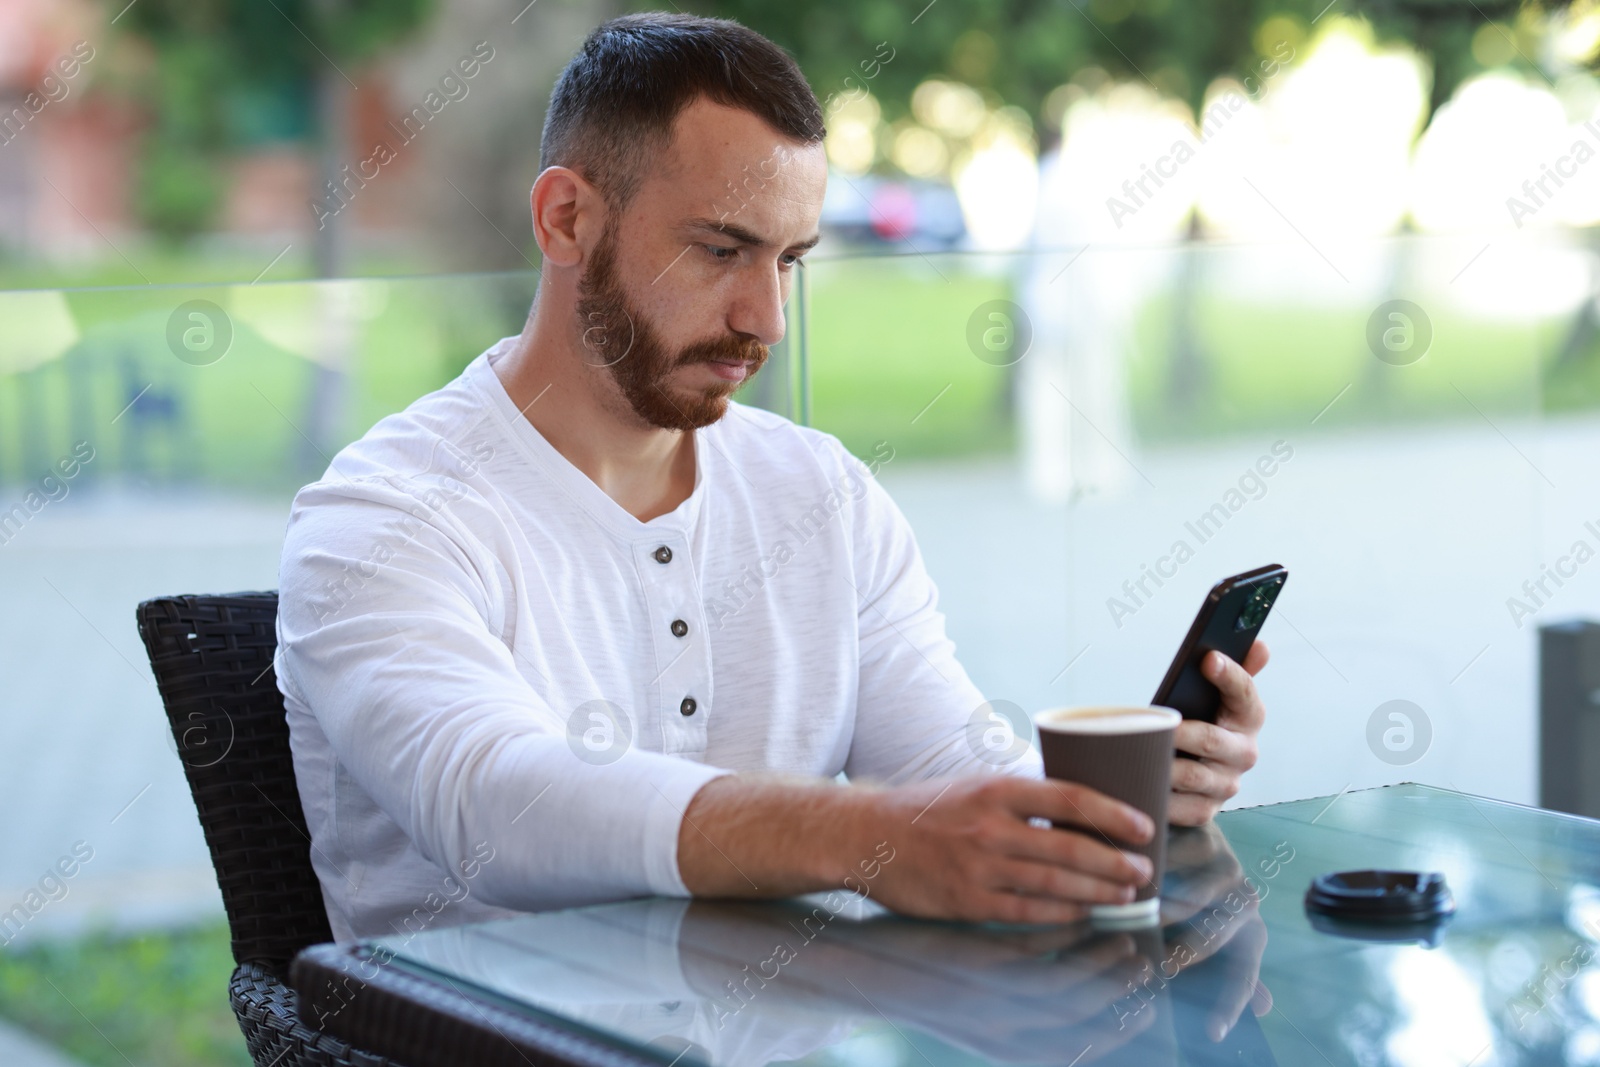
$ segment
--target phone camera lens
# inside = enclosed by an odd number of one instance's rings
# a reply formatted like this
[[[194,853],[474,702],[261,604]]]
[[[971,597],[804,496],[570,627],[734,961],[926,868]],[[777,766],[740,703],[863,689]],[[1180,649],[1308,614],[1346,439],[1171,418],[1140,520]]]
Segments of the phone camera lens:
[[[1276,584],[1257,588],[1247,600],[1236,621],[1235,630],[1241,631],[1257,627],[1261,624],[1272,604],[1277,588]]]

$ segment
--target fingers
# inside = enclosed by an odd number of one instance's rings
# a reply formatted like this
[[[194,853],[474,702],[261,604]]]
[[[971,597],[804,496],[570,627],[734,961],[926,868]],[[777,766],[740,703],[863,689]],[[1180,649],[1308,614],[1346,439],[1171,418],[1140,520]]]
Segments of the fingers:
[[[1212,1041],[1221,1041],[1234,1026],[1246,1006],[1259,1001],[1258,989],[1265,990],[1258,983],[1259,971],[1267,940],[1266,928],[1257,920],[1241,932],[1226,960],[1226,974],[1220,996],[1208,1019],[1207,1030]],[[1266,1003],[1270,1006],[1270,994],[1266,994]]]
[[[1015,859],[1081,873],[1119,885],[1142,885],[1149,881],[1153,868],[1149,859],[1140,854],[1123,851],[1087,834],[1024,825],[1005,839],[1003,846],[1007,855]]]
[[[1037,1001],[1048,1001],[1050,1013],[1063,1024],[1077,1025],[1102,1010],[1107,1001],[1120,997],[1138,980],[1147,963],[1132,945],[1100,945],[1090,941],[1087,948],[1055,960],[1037,961],[984,974],[984,984],[992,984],[1007,995]],[[1082,922],[1064,926],[1034,926],[1028,929],[1082,929]]]
[[[1242,867],[1238,858],[1219,829],[1212,827],[1204,830],[1178,832],[1169,836],[1167,847],[1167,869],[1207,873],[1214,880],[1230,882],[1242,874]]]
[[[1258,759],[1258,746],[1253,734],[1244,733],[1198,720],[1184,720],[1177,728],[1175,735],[1175,749],[1231,768],[1241,773],[1252,768]],[[1191,759],[1180,763],[1194,763]]]
[[[1259,1018],[1264,1016],[1270,1012],[1274,1004],[1274,999],[1268,987],[1257,978],[1254,992],[1251,999],[1251,1009],[1254,1015]]]
[[[1182,923],[1213,906],[1215,902],[1224,898],[1230,893],[1237,893],[1251,900],[1258,899],[1240,870],[1236,867],[1231,871],[1224,870],[1195,879],[1184,877],[1173,878],[1163,885],[1163,901],[1164,915],[1170,915],[1167,925]],[[1175,873],[1169,850],[1167,873]]]
[[[1113,1058],[1113,1053],[1128,1046],[1144,1032],[1159,1024],[1160,1018],[1156,1010],[1135,997],[1132,1007],[1117,1000],[1112,1001],[1108,1009],[1095,1013],[1095,1018],[1087,1025],[1079,1026],[1072,1034],[1075,1041],[1079,1039],[1087,1046],[1080,1056],[1081,1063],[1086,1067],[1090,1064]],[[1138,980],[1143,971],[1130,975],[1130,981]],[[1051,1047],[1034,1044],[1029,1051],[1036,1053],[1039,1047]],[[1051,1037],[1059,1042],[1059,1031]]]
[[[1259,731],[1265,720],[1265,710],[1250,674],[1241,666],[1220,653],[1215,651],[1207,654],[1203,663],[1203,671],[1208,680],[1217,686],[1223,696],[1219,722],[1234,730],[1253,734]],[[1258,641],[1246,658],[1250,659],[1261,646]]]
[[[1007,779],[1012,795],[1012,810],[1023,818],[1038,816],[1059,823],[1096,831],[1111,839],[1137,845],[1151,841],[1155,828],[1149,817],[1135,808],[1082,785],[1053,779]]]
[[[1133,939],[1126,934],[1086,930],[1082,924],[1035,926],[1016,931],[983,931],[984,938],[1020,937],[1049,947],[1043,950],[984,972],[984,979],[1026,997],[1052,1000],[1057,1008],[1075,1019],[1097,1009],[1085,993],[1107,984],[1120,995],[1130,980],[1136,979],[1146,963]],[[1080,1005],[1090,1010],[1074,1011]]]
[[[1173,792],[1169,797],[1168,819],[1171,824],[1182,827],[1200,827],[1209,823],[1220,809],[1222,802],[1197,793],[1185,793]]]
[[[1265,710],[1252,676],[1265,666],[1270,655],[1264,643],[1256,641],[1246,655],[1244,667],[1213,650],[1203,662],[1204,673],[1218,688],[1223,699],[1217,725],[1189,719],[1178,726],[1175,738],[1175,748],[1200,759],[1174,759],[1168,817],[1171,823],[1182,826],[1201,826],[1210,820],[1224,803],[1239,792],[1239,777],[1255,765],[1259,755],[1256,737],[1265,720]]]
[[[995,866],[997,888],[1008,889],[1051,900],[1083,904],[1118,904],[1132,902],[1138,886],[1132,882],[1115,881],[1055,865],[1024,860],[1007,860]],[[1144,884],[1144,878],[1137,884]]]
[[[1186,925],[1168,945],[1173,948],[1181,943],[1186,950],[1183,969],[1191,968],[1217,955],[1226,954],[1235,959],[1243,952],[1259,961],[1265,945],[1265,926],[1259,915],[1259,901],[1241,889],[1213,900],[1185,920]]]
[[[1221,998],[1208,1016],[1206,1028],[1208,1038],[1214,1042],[1220,1042],[1232,1030],[1246,1005],[1254,999],[1255,984],[1253,979],[1239,984],[1227,986],[1223,991]]]
[[[1240,771],[1227,765],[1175,758],[1171,774],[1171,788],[1174,793],[1188,793],[1199,794],[1219,803],[1232,798],[1238,792]]]
[[[1104,932],[1095,933],[1060,928],[1049,930],[1018,931],[1009,934],[997,935],[995,939],[1012,946],[1022,958],[1032,961],[1047,959],[1054,961],[1088,966],[1095,970],[1094,962],[1103,953],[1119,958],[1133,953],[1136,949],[1135,942],[1127,934]]]
[[[1088,915],[1088,905],[1021,895],[1001,889],[981,894],[976,903],[975,913],[969,917],[977,921],[992,921],[1033,924],[1056,924],[1078,922]]]

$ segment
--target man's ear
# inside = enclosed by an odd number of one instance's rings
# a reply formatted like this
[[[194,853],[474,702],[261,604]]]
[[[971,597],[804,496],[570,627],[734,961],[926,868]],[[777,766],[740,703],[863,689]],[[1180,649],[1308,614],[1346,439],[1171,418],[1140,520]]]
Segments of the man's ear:
[[[552,166],[542,171],[532,188],[530,199],[534,235],[546,263],[561,266],[576,266],[591,252],[604,230],[607,207],[599,191],[574,170],[559,166]]]

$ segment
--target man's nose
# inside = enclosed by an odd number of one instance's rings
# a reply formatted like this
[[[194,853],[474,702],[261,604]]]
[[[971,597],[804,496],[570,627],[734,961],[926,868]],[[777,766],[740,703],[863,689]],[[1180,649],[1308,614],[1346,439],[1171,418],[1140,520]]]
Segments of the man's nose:
[[[786,294],[782,276],[775,265],[768,269],[757,272],[740,294],[738,301],[729,313],[728,324],[733,332],[755,338],[770,347],[779,343],[785,334],[784,299]]]

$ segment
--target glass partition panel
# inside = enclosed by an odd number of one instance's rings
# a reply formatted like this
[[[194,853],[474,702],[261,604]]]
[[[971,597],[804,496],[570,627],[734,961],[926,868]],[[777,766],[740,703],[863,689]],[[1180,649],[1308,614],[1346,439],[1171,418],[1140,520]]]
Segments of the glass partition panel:
[[[7,609],[0,613],[0,712],[6,744],[0,746],[0,810],[30,813],[10,822],[0,860],[0,900],[22,900],[44,870],[80,842],[92,855],[61,900],[26,918],[28,931],[77,926],[96,914],[122,924],[192,918],[198,907],[221,913],[215,879],[134,621],[136,603],[155,596],[275,588],[284,528],[295,490],[321,475],[337,451],[383,417],[444,384],[494,341],[521,331],[537,279],[533,272],[224,286],[144,287],[0,292],[0,585]],[[744,399],[789,414],[796,394],[782,347]]]
[[[1589,248],[1557,236],[1517,243],[1411,238],[1316,249],[1300,244],[1064,248],[1017,254],[821,254],[790,307],[790,335],[740,399],[811,420],[874,465],[916,531],[964,664],[986,694],[1030,712],[1057,703],[1148,700],[1206,591],[1217,578],[1271,561],[1292,574],[1266,631],[1274,661],[1260,680],[1270,711],[1260,759],[1237,802],[1259,803],[1411,778],[1522,802],[1536,799],[1536,625],[1600,610],[1595,448],[1600,431]],[[216,904],[214,881],[132,620],[136,602],[164,594],[272,588],[290,499],[345,442],[450,378],[492,342],[520,330],[537,277],[528,272],[358,281],[0,292],[0,643],[8,744],[0,749],[0,803],[38,815],[12,823],[0,884],[23,890],[79,840],[95,851],[69,896],[33,921],[94,913],[170,915]]]
[[[816,423],[870,460],[915,527],[962,661],[986,695],[1030,711],[1061,703],[1148,702],[1206,593],[1218,578],[1273,562],[1292,574],[1264,634],[1274,660],[1259,682],[1270,712],[1259,761],[1236,803],[1259,803],[1413,779],[1526,802],[1536,799],[1536,625],[1550,619],[1600,611],[1600,587],[1580,567],[1600,544],[1593,457],[1599,438],[1589,251],[1557,236],[1519,243],[1411,237],[1318,248],[1296,243],[1065,248],[1002,256],[900,252],[888,258],[822,257],[811,268],[810,360]]]

